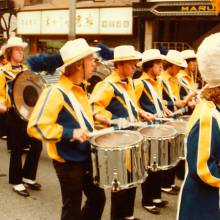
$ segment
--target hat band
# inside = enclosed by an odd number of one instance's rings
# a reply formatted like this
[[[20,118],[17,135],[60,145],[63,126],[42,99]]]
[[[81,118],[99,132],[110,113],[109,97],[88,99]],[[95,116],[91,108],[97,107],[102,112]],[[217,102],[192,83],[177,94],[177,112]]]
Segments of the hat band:
[[[113,59],[116,60],[120,60],[123,59],[121,60],[128,59],[139,59],[135,56],[120,56],[122,57],[117,57]]]
[[[79,57],[80,57],[80,59],[84,58],[80,56],[83,56],[84,54],[88,54],[86,53],[91,52],[91,55],[93,53],[91,49],[89,48],[88,50],[81,52],[83,53],[77,54],[74,56],[73,56],[70,58],[64,61],[64,64],[66,64],[70,62],[70,61]]]

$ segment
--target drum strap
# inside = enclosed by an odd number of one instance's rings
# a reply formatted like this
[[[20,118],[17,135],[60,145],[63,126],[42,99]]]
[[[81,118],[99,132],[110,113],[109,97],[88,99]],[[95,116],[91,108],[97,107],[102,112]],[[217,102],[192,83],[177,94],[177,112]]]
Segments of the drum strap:
[[[176,97],[175,97],[169,84],[169,83],[162,79],[163,82],[165,86],[169,93],[169,95],[171,99],[173,102],[176,101]]]
[[[57,85],[54,87],[56,87],[60,90],[65,94],[66,94],[69,99],[72,105],[72,106],[74,109],[79,122],[81,128],[84,128],[89,129],[86,125],[85,118],[86,120],[90,125],[93,130],[94,128],[94,127],[92,123],[91,123],[84,110],[80,103],[79,103],[74,95],[71,91],[70,91],[67,95],[64,91],[62,87]]]
[[[144,80],[142,80],[143,83],[145,87],[149,88],[151,94],[153,99],[154,104],[158,117],[163,117],[163,106],[161,98],[159,97],[152,86],[148,81]]]
[[[6,76],[7,77],[14,79],[16,76],[16,75],[9,71],[3,70],[5,69],[0,69],[0,71],[2,71]]]
[[[136,121],[135,118],[136,118],[133,113],[132,109],[132,105],[136,112],[137,112],[135,105],[132,99],[128,96],[127,91],[123,88],[118,86],[114,83],[107,80],[106,82],[107,82],[111,85],[117,90],[118,90],[118,92],[122,94],[124,98],[126,104],[129,117],[130,122],[132,122]]]
[[[180,83],[182,84],[182,88],[183,86],[185,90],[186,88],[189,92],[193,92],[194,91],[194,87],[193,89],[189,82],[182,77],[181,79],[180,77]]]

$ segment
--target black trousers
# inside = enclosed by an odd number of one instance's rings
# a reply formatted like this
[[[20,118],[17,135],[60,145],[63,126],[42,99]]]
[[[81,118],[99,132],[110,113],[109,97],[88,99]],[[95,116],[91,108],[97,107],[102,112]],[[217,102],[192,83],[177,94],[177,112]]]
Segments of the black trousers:
[[[83,162],[72,162],[68,161],[64,163],[61,163],[54,160],[53,164],[60,183],[63,204],[62,209],[61,220],[97,220],[101,219],[106,199],[105,196],[104,190],[99,187],[93,183],[92,170],[91,160]],[[82,193],[84,193],[87,199],[82,209],[81,207],[82,199]]]
[[[1,137],[6,135],[6,125],[7,113],[0,113],[0,139]]]
[[[185,173],[185,160],[180,160],[175,167],[172,168],[168,170],[162,171],[161,176],[161,180],[162,182],[161,187],[165,188],[169,188],[172,186],[170,185],[175,185],[175,175],[178,179],[182,180],[184,179]]]
[[[176,172],[175,173],[177,178],[181,180],[184,180],[185,174],[185,166],[186,162],[185,159],[181,159],[177,164],[176,168]]]
[[[175,177],[176,167],[173,167],[173,168],[166,170],[161,171],[161,187],[164,188],[170,188],[172,184],[173,186],[175,183]]]
[[[120,220],[124,219],[124,217],[132,216],[134,211],[134,207],[136,191],[136,187],[133,187],[133,188],[121,190],[117,192],[112,192],[111,195],[111,220]]]
[[[9,169],[9,184],[18,184],[22,183],[22,177],[30,179],[35,181],[40,156],[42,149],[42,143],[35,139],[28,136],[26,131],[27,127],[27,122],[21,120],[12,107],[8,113],[6,125],[7,125],[7,143],[8,149],[11,149]],[[31,147],[26,157],[23,167],[22,164],[22,156],[23,148],[27,146]]]
[[[142,205],[145,206],[152,206],[153,204],[153,199],[161,199],[161,171],[158,171],[154,172],[150,170],[148,172],[148,176],[145,181],[141,184],[142,194]]]

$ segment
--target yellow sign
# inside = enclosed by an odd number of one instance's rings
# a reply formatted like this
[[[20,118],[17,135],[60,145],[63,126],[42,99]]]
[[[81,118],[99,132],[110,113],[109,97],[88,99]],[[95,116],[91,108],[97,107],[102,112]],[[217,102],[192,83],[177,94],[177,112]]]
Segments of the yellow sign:
[[[197,6],[182,6],[181,9],[182,12],[198,12],[205,11],[203,12],[211,11],[215,11],[215,8],[213,6],[209,5],[197,5],[199,6],[195,5]]]

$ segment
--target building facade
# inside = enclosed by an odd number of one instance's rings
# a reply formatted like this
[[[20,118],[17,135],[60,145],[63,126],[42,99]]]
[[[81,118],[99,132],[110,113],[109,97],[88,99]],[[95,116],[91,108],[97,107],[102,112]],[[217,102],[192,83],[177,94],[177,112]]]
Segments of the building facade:
[[[90,43],[94,45],[101,42],[106,44],[110,47],[114,47],[121,44],[131,44],[141,51],[150,48],[157,48],[161,45],[168,49],[174,49],[181,50],[189,48],[196,49],[203,38],[209,34],[220,31],[220,16],[216,14],[215,10],[209,0],[150,0],[125,0],[121,1],[113,0],[76,0],[76,14],[75,18],[76,33],[76,37],[85,37]],[[69,0],[16,0],[14,7],[17,14],[17,34],[25,38],[29,42],[31,54],[44,50],[51,51],[56,50],[69,38],[68,28],[69,16],[68,18]],[[58,24],[61,19],[63,23]]]

